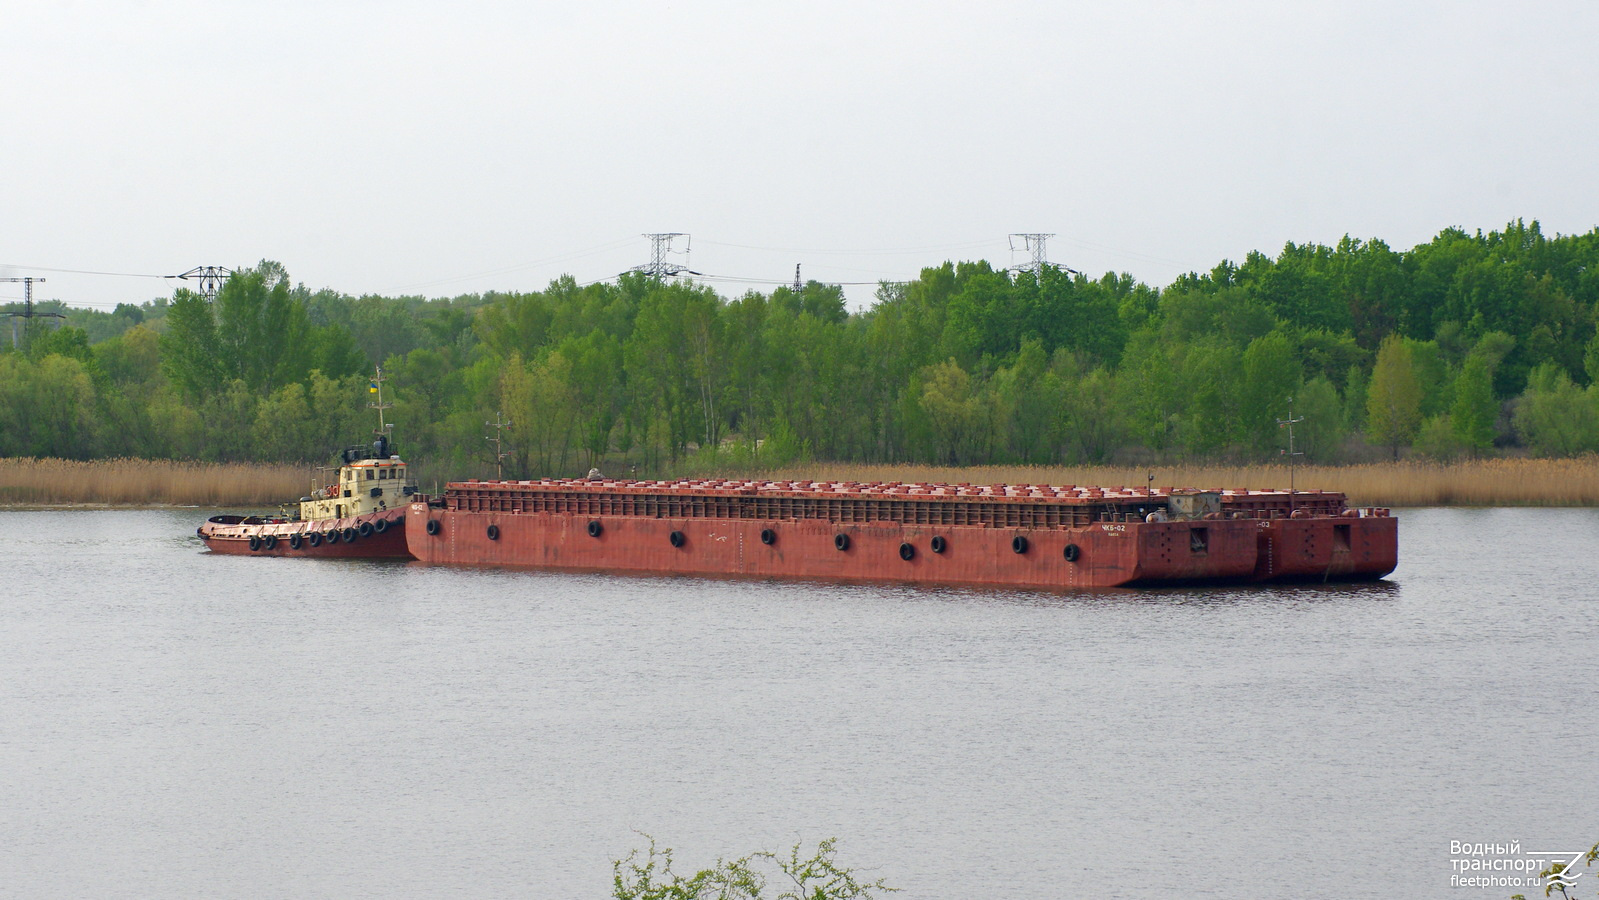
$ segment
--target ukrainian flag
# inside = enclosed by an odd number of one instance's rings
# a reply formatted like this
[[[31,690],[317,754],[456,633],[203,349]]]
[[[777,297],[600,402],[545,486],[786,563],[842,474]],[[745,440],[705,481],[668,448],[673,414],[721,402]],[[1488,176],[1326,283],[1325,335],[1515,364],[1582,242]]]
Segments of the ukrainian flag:
[[[369,393],[378,393],[378,385],[374,382],[369,382]]]

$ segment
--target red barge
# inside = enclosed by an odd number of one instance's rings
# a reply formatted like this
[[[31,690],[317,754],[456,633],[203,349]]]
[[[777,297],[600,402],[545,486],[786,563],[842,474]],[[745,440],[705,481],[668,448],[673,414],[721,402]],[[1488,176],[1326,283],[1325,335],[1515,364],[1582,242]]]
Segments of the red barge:
[[[590,571],[990,586],[1053,590],[1188,583],[1381,579],[1397,566],[1397,521],[1386,508],[1351,508],[1337,492],[1153,490],[1067,486],[763,481],[632,481],[592,478],[568,480],[454,482],[439,499],[410,503],[404,530],[411,553],[423,563]]]

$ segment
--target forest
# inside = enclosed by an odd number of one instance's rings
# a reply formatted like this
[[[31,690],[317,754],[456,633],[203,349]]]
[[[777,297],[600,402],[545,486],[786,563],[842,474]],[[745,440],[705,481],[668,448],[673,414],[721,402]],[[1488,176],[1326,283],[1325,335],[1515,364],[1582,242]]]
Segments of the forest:
[[[59,328],[37,318],[0,352],[0,456],[323,462],[340,447],[372,439],[372,373],[380,365],[400,452],[445,478],[494,474],[500,435],[505,478],[580,474],[590,468],[640,475],[767,468],[809,460],[957,465],[1280,461],[1291,404],[1296,450],[1318,463],[1505,455],[1570,456],[1599,450],[1599,233],[1545,236],[1536,221],[1485,233],[1450,228],[1408,251],[1345,236],[1336,246],[1287,244],[1274,258],[1258,252],[1155,288],[1122,273],[1093,278],[1056,269],[1014,272],[980,261],[931,265],[909,283],[882,283],[869,307],[850,311],[839,287],[816,282],[727,298],[702,283],[632,274],[582,287],[565,275],[540,292],[475,294],[447,298],[355,296],[293,284],[283,265],[269,260],[234,273],[211,301],[189,290],[108,312],[37,303],[67,317]]]

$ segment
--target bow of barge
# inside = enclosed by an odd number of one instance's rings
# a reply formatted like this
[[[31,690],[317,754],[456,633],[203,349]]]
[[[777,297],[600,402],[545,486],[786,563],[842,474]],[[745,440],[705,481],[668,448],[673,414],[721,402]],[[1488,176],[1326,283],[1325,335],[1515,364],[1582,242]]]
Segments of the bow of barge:
[[[410,504],[404,528],[411,554],[424,563],[524,567],[590,571],[990,586],[1053,590],[1181,583],[1374,579],[1390,573],[1397,564],[1397,522],[1385,508],[1348,508],[1344,495],[1334,492],[1139,490],[1071,486],[829,482],[562,480],[452,482],[438,500]]]

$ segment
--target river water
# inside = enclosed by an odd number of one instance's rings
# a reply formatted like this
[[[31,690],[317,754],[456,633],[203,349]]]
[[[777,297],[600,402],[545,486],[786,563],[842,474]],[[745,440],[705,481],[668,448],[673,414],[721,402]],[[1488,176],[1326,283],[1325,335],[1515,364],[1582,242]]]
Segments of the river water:
[[[1451,887],[1453,841],[1576,851],[1599,840],[1597,645],[1599,634],[1599,510],[1401,510],[1401,567],[1388,582],[1365,585],[1049,594],[433,569],[415,564],[214,557],[192,535],[208,511],[0,511],[0,895],[31,897],[608,897],[613,860],[653,837],[677,850],[680,867],[837,836],[841,860],[920,898],[1213,897],[1504,897],[1543,889]]]

